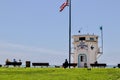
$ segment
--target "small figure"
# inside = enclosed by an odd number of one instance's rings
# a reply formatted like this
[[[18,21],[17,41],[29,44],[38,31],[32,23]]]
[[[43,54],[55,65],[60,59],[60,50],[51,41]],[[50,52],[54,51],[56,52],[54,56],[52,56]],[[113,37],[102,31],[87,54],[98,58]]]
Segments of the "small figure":
[[[16,59],[13,59],[13,62],[17,62]]]
[[[68,62],[66,58],[64,64],[63,62],[63,67],[66,68],[68,67]]]
[[[84,68],[87,68],[87,63],[84,63]]]
[[[21,62],[21,59],[19,59],[19,62]]]
[[[9,59],[6,59],[6,63],[9,62],[10,62]]]
[[[8,60],[10,59],[6,59],[6,63],[5,66],[8,67],[7,63],[8,65],[10,61]]]
[[[16,67],[16,63],[17,63],[16,59],[13,59],[13,66]]]

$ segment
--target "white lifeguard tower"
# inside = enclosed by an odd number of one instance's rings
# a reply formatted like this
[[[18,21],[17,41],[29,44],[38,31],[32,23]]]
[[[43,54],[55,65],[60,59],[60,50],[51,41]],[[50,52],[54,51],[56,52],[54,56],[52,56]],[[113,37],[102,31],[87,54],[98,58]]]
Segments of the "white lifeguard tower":
[[[98,36],[93,34],[92,35],[90,34],[81,34],[83,35],[79,34],[81,35],[74,35],[72,36],[73,40],[73,44],[74,48],[73,52],[72,56],[73,54],[73,63],[77,63],[78,65],[78,67],[86,67],[84,66],[90,67],[90,64],[92,64],[96,62],[99,55],[101,54],[100,49],[98,46]]]

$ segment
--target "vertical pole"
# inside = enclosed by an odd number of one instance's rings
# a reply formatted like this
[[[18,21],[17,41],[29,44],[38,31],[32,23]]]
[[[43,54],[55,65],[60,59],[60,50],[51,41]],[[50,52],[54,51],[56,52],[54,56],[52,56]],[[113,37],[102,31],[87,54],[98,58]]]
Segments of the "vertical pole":
[[[101,41],[102,53],[103,55],[103,27],[101,25]]]
[[[102,26],[100,26],[101,34],[101,50],[102,48],[101,53],[102,55],[103,53],[103,30]]]
[[[71,62],[71,0],[69,0],[69,65]],[[70,69],[70,64],[69,67]]]

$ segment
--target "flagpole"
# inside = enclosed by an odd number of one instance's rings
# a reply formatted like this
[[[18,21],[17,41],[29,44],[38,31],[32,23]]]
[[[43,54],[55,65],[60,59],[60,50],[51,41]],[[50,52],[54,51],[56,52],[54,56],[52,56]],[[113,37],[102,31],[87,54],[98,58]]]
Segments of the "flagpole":
[[[69,65],[71,62],[71,0],[69,0]],[[70,64],[69,67],[70,69]]]

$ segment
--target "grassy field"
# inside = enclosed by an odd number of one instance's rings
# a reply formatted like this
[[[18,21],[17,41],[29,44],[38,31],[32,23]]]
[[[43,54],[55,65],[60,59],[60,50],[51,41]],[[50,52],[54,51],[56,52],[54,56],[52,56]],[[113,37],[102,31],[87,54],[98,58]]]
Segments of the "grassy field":
[[[0,68],[0,80],[120,80],[120,69],[116,68],[115,69],[111,68],[105,68],[107,69],[99,68],[94,68],[90,70],[88,70],[84,68],[74,68],[70,69],[56,68]]]

